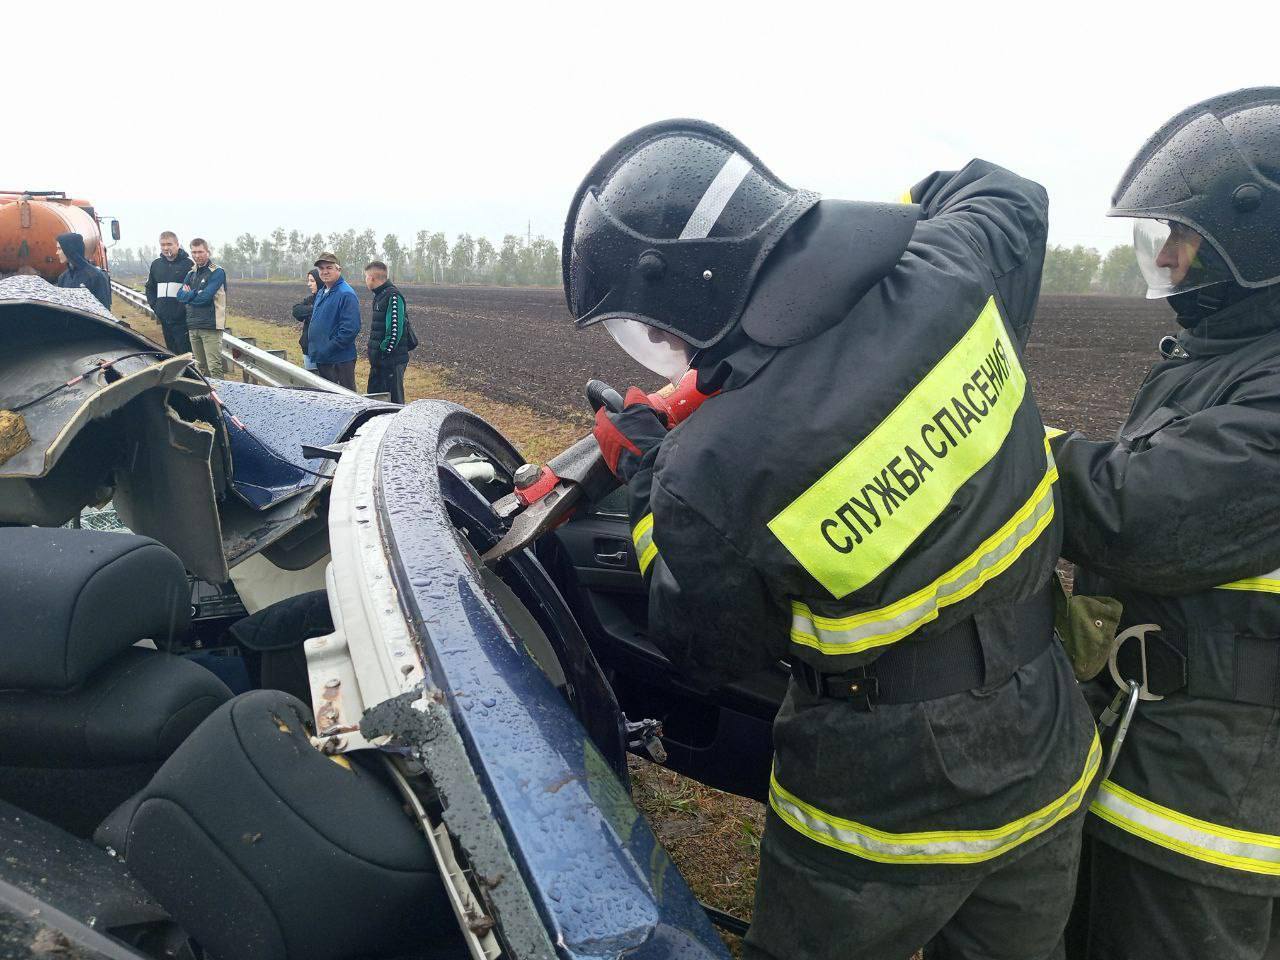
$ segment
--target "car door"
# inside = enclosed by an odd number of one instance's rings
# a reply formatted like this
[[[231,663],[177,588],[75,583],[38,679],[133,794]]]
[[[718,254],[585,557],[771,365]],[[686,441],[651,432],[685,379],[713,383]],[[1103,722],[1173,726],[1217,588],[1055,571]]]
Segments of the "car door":
[[[629,721],[652,718],[663,723],[662,742],[667,767],[714,787],[762,800],[766,797],[772,751],[771,725],[786,689],[788,673],[783,663],[708,694],[699,692],[678,673],[648,635],[647,594],[630,535],[624,490],[619,489],[570,521],[538,545],[539,556],[562,590],[600,663],[604,667]]]

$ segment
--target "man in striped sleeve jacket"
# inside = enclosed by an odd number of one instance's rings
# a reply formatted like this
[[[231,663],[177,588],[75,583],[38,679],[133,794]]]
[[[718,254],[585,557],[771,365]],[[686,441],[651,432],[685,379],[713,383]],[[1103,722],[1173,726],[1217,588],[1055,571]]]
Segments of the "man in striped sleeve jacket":
[[[368,347],[369,371],[366,393],[388,392],[392,402],[404,404],[403,384],[409,351],[418,345],[409,323],[407,308],[402,292],[388,279],[388,267],[383,261],[375,260],[367,265],[364,272],[365,285],[373,293],[372,314]]]
[[[1052,625],[1051,579],[1061,540],[1055,466],[1020,358],[1039,292],[1048,204],[1043,188],[984,160],[924,179],[895,205],[827,200],[786,186],[728,133],[700,121],[671,121],[638,130],[608,151],[579,187],[567,220],[563,250],[566,297],[579,327],[599,320],[637,360],[675,380],[691,365],[700,392],[714,395],[669,433],[662,413],[633,390],[622,413],[598,415],[596,434],[610,467],[627,482],[636,553],[649,589],[650,636],[691,680],[708,687],[787,661],[793,678],[774,727],[775,762],[754,919],[744,953],[751,958],[906,958],[928,942],[935,956],[1029,960],[1058,956],[1075,880],[1083,817],[1101,756],[1094,726]]]
[[[164,231],[159,237],[161,255],[152,262],[144,289],[147,300],[160,323],[167,348],[175,354],[192,352],[186,317],[186,306],[176,298],[187,275],[194,267],[192,260],[181,247],[177,235],[171,231]]]

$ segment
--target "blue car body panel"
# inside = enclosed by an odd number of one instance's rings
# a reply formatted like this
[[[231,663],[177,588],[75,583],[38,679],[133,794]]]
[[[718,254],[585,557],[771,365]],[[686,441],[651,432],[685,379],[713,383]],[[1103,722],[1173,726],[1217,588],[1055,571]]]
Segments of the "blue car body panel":
[[[225,404],[223,416],[229,438],[234,469],[233,489],[254,510],[264,510],[315,485],[317,478],[305,470],[318,471],[323,460],[302,458],[301,445],[324,446],[344,437],[351,428],[370,415],[394,411],[397,406],[345,395],[271,387],[230,381],[215,381],[215,389]],[[236,427],[229,417],[234,413],[262,443]],[[262,442],[277,455],[267,452]]]
[[[705,913],[635,807],[614,769],[586,733],[566,701],[527,654],[485,588],[456,530],[457,509],[464,510],[471,540],[495,541],[500,532],[483,498],[464,484],[451,482],[441,451],[459,438],[473,440],[482,422],[461,408],[444,402],[418,401],[396,415],[381,443],[378,473],[379,510],[404,613],[414,629],[439,700],[466,755],[466,776],[473,777],[486,804],[449,799],[448,777],[433,768],[431,742],[418,743],[429,772],[446,796],[445,818],[481,878],[509,856],[560,957],[704,958],[729,956]],[[485,850],[493,820],[500,826],[504,851]],[[489,894],[501,917],[503,889],[510,878],[500,878]],[[487,804],[492,822],[478,808]]]

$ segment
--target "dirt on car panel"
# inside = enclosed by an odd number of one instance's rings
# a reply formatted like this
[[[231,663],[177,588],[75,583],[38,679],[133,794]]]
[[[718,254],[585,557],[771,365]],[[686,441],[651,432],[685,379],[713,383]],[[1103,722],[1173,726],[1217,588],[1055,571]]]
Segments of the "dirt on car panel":
[[[360,730],[368,738],[389,737],[392,743],[410,749],[423,764],[444,800],[444,820],[466,855],[473,874],[502,925],[502,935],[517,956],[553,958],[556,954],[531,896],[501,834],[500,827],[475,775],[459,732],[447,716],[447,708],[430,691],[424,696],[415,690],[369,709],[361,719]]]

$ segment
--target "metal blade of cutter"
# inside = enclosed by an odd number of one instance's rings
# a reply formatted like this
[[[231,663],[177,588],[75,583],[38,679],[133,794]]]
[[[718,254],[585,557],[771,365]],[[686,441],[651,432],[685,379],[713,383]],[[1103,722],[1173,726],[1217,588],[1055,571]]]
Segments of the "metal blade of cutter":
[[[491,567],[506,556],[529,545],[544,533],[556,527],[574,507],[581,498],[582,488],[576,483],[564,483],[558,485],[540,499],[532,503],[513,519],[507,532],[497,544],[482,556],[482,562]]]
[[[615,487],[618,481],[609,470],[594,436],[589,433],[546,465],[560,482],[541,498],[531,503],[511,520],[508,531],[496,545],[482,556],[482,562],[491,567],[511,553],[527,546],[543,534],[559,525],[581,500],[593,501]],[[604,406],[615,412],[623,410],[623,397],[602,381],[590,380],[587,386],[587,396],[593,410]],[[500,518],[507,519],[518,509],[521,499],[514,492],[496,502],[493,507]]]

